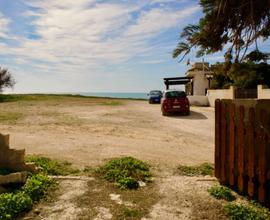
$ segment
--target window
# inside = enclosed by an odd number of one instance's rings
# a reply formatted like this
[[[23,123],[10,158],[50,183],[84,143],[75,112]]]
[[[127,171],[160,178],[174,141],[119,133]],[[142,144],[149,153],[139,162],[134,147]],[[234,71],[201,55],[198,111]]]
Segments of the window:
[[[182,91],[168,91],[170,92],[166,92],[165,97],[168,98],[185,98],[186,97],[186,93]]]

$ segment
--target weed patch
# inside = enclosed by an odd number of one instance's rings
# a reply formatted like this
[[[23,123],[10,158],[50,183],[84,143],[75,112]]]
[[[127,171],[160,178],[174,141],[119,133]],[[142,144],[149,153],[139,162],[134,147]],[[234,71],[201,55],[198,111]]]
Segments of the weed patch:
[[[43,101],[59,99],[66,98],[64,97],[71,98],[84,98],[84,96],[77,95],[53,94],[0,94],[0,102],[9,102],[26,101]]]
[[[0,194],[0,220],[8,220],[13,219],[21,213],[30,210],[34,202],[36,202],[40,200],[45,194],[49,187],[50,187],[54,184],[53,180],[46,176],[41,174],[37,174],[30,177],[28,179],[25,185],[20,189],[14,192],[8,193]]]
[[[108,100],[110,101],[105,101],[101,103],[100,104],[100,105],[109,106],[119,106],[123,104],[122,102],[114,100]]]
[[[1,111],[0,114],[0,122],[2,123],[13,124],[17,122],[17,121],[23,117],[23,114],[19,112],[13,112]]]
[[[60,125],[73,126],[82,125],[84,121],[85,120],[80,119],[79,117],[68,115],[62,115],[57,117],[58,121],[54,124]]]
[[[177,170],[180,175],[189,176],[197,176],[202,175],[204,176],[208,175],[212,176],[214,171],[214,166],[212,164],[206,163],[204,163],[198,166],[186,166],[180,165],[177,169]]]
[[[24,186],[22,187],[22,191],[29,195],[32,200],[35,201],[39,201],[44,195],[47,189],[51,186],[53,182],[48,176],[41,174],[36,174],[38,175],[34,175],[28,179]]]
[[[139,185],[138,181],[148,181],[151,176],[149,168],[149,166],[145,163],[137,159],[130,157],[122,157],[124,158],[119,158],[113,159],[109,161],[102,167],[97,170],[97,173],[99,173],[107,180],[114,183],[121,188],[136,189],[140,186]]]
[[[138,210],[125,207],[122,211],[124,216],[124,219],[127,218],[142,217],[140,212]]]
[[[224,208],[226,214],[233,220],[270,220],[270,215],[269,211],[258,204],[252,203],[254,204],[251,203],[247,205],[231,203],[228,203]]]
[[[21,100],[21,96],[19,95],[10,95],[0,94],[0,102],[10,102],[17,101]]]
[[[158,194],[158,190],[154,183],[150,183],[145,187],[141,187],[136,190],[123,190],[118,187],[113,187],[115,186],[103,178],[96,178],[95,181],[89,181],[88,183],[87,192],[82,196],[76,200],[76,205],[83,208],[83,213],[82,211],[81,216],[86,216],[90,219],[96,219],[99,213],[96,207],[107,207],[112,215],[112,220],[140,220],[148,215],[152,206],[158,202],[160,198]],[[116,194],[121,195],[121,199],[124,204],[120,204],[113,200],[107,195]],[[132,204],[131,206],[127,206],[126,203]]]
[[[211,195],[217,199],[223,199],[227,201],[232,201],[236,199],[234,195],[232,193],[230,189],[224,186],[212,186],[208,191],[210,194]]]
[[[40,167],[45,174],[52,175],[63,175],[63,176],[67,175],[76,174],[80,173],[80,170],[72,167],[72,164],[66,161],[59,161],[50,159],[45,157],[35,156],[28,156],[26,159],[27,162],[31,162],[35,163],[36,166]]]

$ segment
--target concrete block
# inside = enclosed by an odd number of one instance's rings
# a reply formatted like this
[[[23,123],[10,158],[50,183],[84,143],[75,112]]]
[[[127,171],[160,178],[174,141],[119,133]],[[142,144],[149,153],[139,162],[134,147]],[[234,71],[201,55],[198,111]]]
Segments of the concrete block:
[[[27,179],[27,172],[23,171],[23,172],[12,173],[8,175],[0,175],[0,185],[5,185],[13,183],[25,183]]]
[[[187,96],[191,105],[194,106],[207,106],[209,105],[208,98],[207,96],[199,96],[193,95],[195,96]]]
[[[0,134],[0,167],[10,168],[15,170],[18,171],[27,171],[34,172],[37,170],[34,164],[26,164],[25,161],[25,152],[24,148],[23,150],[10,149],[9,146],[9,135],[4,135]]]

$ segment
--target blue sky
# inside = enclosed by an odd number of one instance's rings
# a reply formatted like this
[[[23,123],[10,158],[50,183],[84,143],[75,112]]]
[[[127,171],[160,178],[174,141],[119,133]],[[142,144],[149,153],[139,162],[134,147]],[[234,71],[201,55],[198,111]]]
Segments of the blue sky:
[[[0,66],[9,68],[17,82],[13,91],[8,91],[18,93],[45,92],[143,92],[153,89],[164,89],[162,78],[172,76],[183,76],[187,69],[186,60],[180,63],[170,56],[178,41],[179,33],[186,24],[196,23],[203,14],[197,0],[71,0],[0,0]],[[211,63],[223,60],[222,54],[220,53],[203,58]],[[193,63],[202,59],[196,59],[192,53],[189,57]],[[268,49],[269,44],[265,44]]]

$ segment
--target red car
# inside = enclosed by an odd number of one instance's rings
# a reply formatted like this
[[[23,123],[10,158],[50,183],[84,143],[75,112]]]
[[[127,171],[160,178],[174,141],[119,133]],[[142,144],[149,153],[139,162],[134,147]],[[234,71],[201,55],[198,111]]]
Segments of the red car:
[[[168,90],[164,92],[161,104],[161,107],[162,115],[166,116],[170,114],[171,113],[181,113],[187,115],[191,114],[190,113],[190,104],[185,92],[183,91],[172,90]]]

